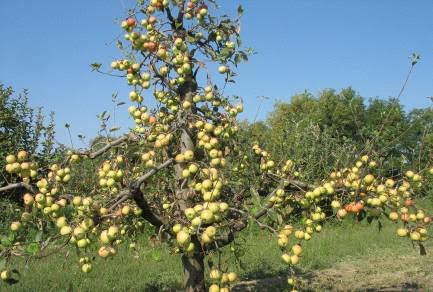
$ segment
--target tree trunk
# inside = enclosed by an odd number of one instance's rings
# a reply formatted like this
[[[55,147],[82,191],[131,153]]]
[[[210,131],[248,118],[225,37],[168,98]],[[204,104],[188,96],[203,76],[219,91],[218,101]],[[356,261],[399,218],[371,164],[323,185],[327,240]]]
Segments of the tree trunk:
[[[204,266],[204,257],[199,251],[190,256],[183,254],[182,257],[182,261],[184,273],[184,287],[186,292],[205,292]]]

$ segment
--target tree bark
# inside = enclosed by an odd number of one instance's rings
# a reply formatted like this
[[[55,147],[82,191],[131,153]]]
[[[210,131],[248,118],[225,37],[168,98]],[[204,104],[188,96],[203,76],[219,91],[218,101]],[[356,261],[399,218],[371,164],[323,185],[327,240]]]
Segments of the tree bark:
[[[186,292],[205,292],[204,264],[204,256],[201,252],[197,252],[190,256],[183,254],[182,257],[182,261],[184,273],[184,287]]]

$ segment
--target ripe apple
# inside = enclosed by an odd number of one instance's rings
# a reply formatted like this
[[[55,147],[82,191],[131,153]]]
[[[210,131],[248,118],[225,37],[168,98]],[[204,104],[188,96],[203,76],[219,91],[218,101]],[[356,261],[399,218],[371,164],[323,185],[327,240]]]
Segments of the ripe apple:
[[[409,231],[405,228],[399,228],[397,231],[398,236],[403,237],[407,236],[408,232]]]
[[[117,236],[119,232],[119,228],[116,226],[110,226],[107,232],[107,234],[108,238],[113,239]],[[102,233],[101,234],[102,236]]]
[[[206,209],[201,212],[200,217],[203,221],[203,222],[208,223],[209,223],[214,219],[214,215],[213,212],[207,209]]]
[[[22,150],[23,151],[19,151],[17,155],[17,157],[18,161],[22,162],[28,159],[28,153],[26,151]]]
[[[15,163],[17,159],[16,159],[15,155],[7,155],[5,161],[6,159],[7,164],[11,164]]]
[[[80,248],[85,248],[88,244],[88,239],[84,238],[77,241],[77,246]]]
[[[188,245],[190,241],[190,236],[188,232],[184,230],[180,230],[176,235],[176,239],[179,245],[184,246]]]
[[[122,207],[121,211],[122,215],[127,216],[130,212],[130,207],[127,205],[126,205]]]
[[[10,272],[7,270],[3,270],[0,274],[0,276],[1,280],[5,281],[9,279],[10,279]]]
[[[216,284],[212,284],[209,288],[209,292],[220,292],[220,287]]]
[[[302,247],[298,244],[292,246],[292,251],[294,254],[299,256],[302,252]]]
[[[217,269],[212,269],[210,272],[210,279],[217,280],[221,278],[221,272]]]
[[[398,220],[399,216],[397,212],[390,212],[389,214],[389,218],[394,221]]]
[[[237,274],[234,272],[229,272],[227,276],[228,277],[228,281],[231,282],[235,282],[237,279]]]
[[[59,228],[61,228],[67,225],[67,222],[66,217],[62,216],[63,217],[59,217],[56,221],[56,226]]]
[[[224,66],[220,66],[218,69],[218,72],[222,74],[224,74],[228,72],[228,67]]]
[[[85,263],[87,264],[83,264],[82,269],[83,272],[85,273],[89,273],[92,269],[92,265],[89,263]]]
[[[290,257],[290,261],[292,265],[295,265],[299,263],[299,256],[295,255],[293,255]]]
[[[421,237],[420,233],[416,231],[412,232],[410,234],[410,239],[414,241],[419,241]]]
[[[281,257],[284,262],[288,264],[292,263],[291,262],[290,255],[286,253],[283,253]]]
[[[183,226],[180,224],[175,224],[172,228],[172,229],[174,233],[178,233],[182,228]]]
[[[103,246],[98,250],[98,255],[103,258],[105,258],[111,255],[111,251],[110,248]]]
[[[23,196],[24,204],[28,206],[33,204],[34,203],[34,199],[32,195],[28,193],[27,193]]]
[[[18,231],[21,227],[21,222],[17,221],[15,221],[11,223],[10,228],[13,231]]]
[[[62,228],[61,226],[60,233],[60,234],[64,236],[65,235],[69,235],[72,231],[71,227],[69,226],[63,226]]]

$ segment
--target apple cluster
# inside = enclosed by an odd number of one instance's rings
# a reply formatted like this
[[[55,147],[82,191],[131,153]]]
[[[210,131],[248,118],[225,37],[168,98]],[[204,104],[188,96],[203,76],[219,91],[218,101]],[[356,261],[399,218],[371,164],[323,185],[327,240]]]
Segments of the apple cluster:
[[[11,154],[6,156],[5,160],[6,164],[5,169],[8,173],[17,175],[21,178],[24,183],[30,183],[31,178],[35,178],[38,174],[38,164],[34,162],[28,162],[29,155],[26,151],[22,150],[15,155]]]
[[[234,272],[223,272],[218,269],[214,268],[210,270],[209,277],[210,278],[213,284],[211,284],[209,288],[209,292],[229,292],[230,290],[230,286],[238,280],[238,275]]]

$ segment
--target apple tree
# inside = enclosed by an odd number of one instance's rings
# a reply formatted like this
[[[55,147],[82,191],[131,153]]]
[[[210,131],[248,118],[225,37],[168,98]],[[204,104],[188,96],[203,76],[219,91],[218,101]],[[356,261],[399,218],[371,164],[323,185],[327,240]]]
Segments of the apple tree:
[[[110,74],[122,76],[131,88],[128,112],[135,125],[126,134],[115,139],[107,139],[104,146],[87,150],[71,150],[62,163],[54,164],[47,169],[40,169],[23,148],[6,156],[6,171],[15,177],[15,181],[1,188],[3,192],[18,187],[28,190],[23,196],[23,213],[10,226],[11,233],[2,237],[0,254],[8,262],[14,256],[27,256],[42,252],[51,246],[56,250],[69,246],[76,247],[81,256],[79,266],[85,274],[93,269],[93,254],[102,260],[114,256],[124,237],[141,237],[144,226],[149,226],[180,255],[184,272],[185,291],[205,291],[205,259],[207,255],[235,242],[239,233],[253,223],[275,236],[274,244],[279,246],[290,274],[302,258],[302,244],[320,232],[325,221],[333,217],[341,219],[351,214],[361,220],[373,220],[384,216],[399,223],[397,234],[419,244],[422,250],[431,218],[415,206],[413,201],[426,173],[408,171],[400,177],[386,178],[377,175],[378,163],[366,154],[355,159],[355,164],[333,172],[321,181],[305,182],[298,179],[300,170],[292,160],[277,161],[257,143],[248,146],[237,135],[239,128],[235,117],[244,110],[240,97],[224,96],[224,88],[234,80],[236,65],[248,59],[250,51],[241,49],[239,18],[244,10],[240,6],[238,10],[239,17],[235,19],[219,14],[215,0],[140,0],[121,24],[126,42],[117,43],[124,56],[112,62]],[[210,270],[208,291],[229,291],[238,276],[228,268],[216,263]],[[82,174],[82,161],[100,161],[91,180],[81,180],[86,186],[86,193],[70,182]],[[271,191],[258,202],[248,199],[254,196],[253,183]],[[13,268],[4,267],[0,277],[6,281],[14,279]],[[287,283],[295,290],[296,280],[290,275]],[[211,80],[212,71],[218,71],[218,78]],[[299,224],[290,225],[292,218],[299,218]]]

